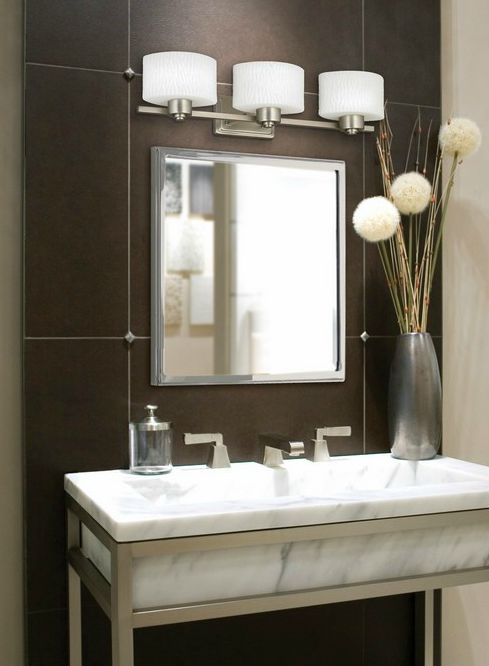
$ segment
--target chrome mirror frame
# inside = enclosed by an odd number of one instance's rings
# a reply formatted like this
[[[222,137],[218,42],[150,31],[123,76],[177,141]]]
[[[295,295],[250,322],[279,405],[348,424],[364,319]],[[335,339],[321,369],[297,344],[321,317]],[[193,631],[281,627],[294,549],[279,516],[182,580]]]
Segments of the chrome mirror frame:
[[[285,157],[246,153],[185,149],[166,147],[151,147],[151,363],[150,372],[151,384],[155,386],[263,384],[341,382],[345,380],[346,290],[345,280],[346,266],[345,237],[345,165],[343,161]],[[286,162],[300,164],[319,164],[326,170],[336,172],[337,194],[337,273],[336,362],[336,370],[328,371],[276,374],[188,376],[173,376],[165,374],[164,313],[164,215],[162,211],[162,200],[165,177],[165,162],[168,157],[224,162],[233,161],[237,163],[278,164]]]

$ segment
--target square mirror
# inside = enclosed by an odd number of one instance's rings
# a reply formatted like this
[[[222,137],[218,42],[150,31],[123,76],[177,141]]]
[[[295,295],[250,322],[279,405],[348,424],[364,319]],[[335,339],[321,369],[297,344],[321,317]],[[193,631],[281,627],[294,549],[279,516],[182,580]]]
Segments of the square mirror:
[[[156,147],[152,149],[152,293],[151,378],[154,385],[343,381],[345,377],[345,166],[343,162]]]

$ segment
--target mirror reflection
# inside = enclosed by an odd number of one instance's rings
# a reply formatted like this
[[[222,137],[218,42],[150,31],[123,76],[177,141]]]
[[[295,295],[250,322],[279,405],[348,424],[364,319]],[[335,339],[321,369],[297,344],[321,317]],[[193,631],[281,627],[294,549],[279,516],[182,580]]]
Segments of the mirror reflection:
[[[157,257],[160,282],[156,287],[162,317],[153,344],[156,367],[156,383],[191,383],[245,381],[300,381],[342,378],[339,331],[341,322],[339,278],[340,220],[342,163],[219,154],[208,155],[201,152],[174,151],[172,155],[159,150],[154,166],[160,173],[155,223],[161,233],[161,251]]]

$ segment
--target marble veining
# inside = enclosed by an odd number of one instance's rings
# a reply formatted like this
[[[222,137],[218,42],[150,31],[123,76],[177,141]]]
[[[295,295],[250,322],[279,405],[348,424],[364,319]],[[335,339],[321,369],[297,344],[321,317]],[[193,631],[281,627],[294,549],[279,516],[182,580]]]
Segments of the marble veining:
[[[384,579],[427,574],[489,565],[489,525],[468,523],[464,526],[421,529],[363,536],[355,536],[212,551],[183,553],[177,555],[153,557],[135,560],[133,575],[133,608],[144,608],[284,592],[328,586],[366,582]],[[83,532],[84,552],[110,582],[110,553],[87,529]]]
[[[397,460],[386,454],[337,457],[326,463],[313,463],[306,460],[286,461],[282,467],[273,469],[254,463],[236,463],[229,469],[212,470],[202,466],[178,467],[167,475],[152,477],[137,476],[121,470],[68,474],[65,478],[65,490],[119,542],[328,523],[414,515],[489,507],[489,468],[441,456],[432,460],[416,462]]]
[[[468,511],[465,523],[377,533],[374,519],[489,507],[489,468],[444,457],[415,463],[397,460],[386,454],[336,458],[326,463],[313,463],[304,460],[286,462],[282,468],[270,469],[254,463],[242,463],[225,470],[210,470],[201,466],[176,468],[170,475],[150,478],[134,476],[122,471],[69,474],[65,480],[65,489],[118,541],[156,539],[168,537],[372,519],[372,531],[368,534],[205,551],[188,552],[135,559],[133,565],[133,607],[138,609],[284,592],[489,566],[489,523],[478,522]],[[82,533],[83,552],[110,582],[110,553],[85,526]]]

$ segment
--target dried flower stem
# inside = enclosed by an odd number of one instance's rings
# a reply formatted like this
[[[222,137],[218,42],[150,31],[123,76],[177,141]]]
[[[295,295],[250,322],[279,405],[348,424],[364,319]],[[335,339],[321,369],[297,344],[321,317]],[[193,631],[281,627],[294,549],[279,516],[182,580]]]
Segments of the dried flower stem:
[[[437,260],[442,238],[442,234],[446,217],[447,210],[452,188],[454,184],[454,178],[458,163],[458,155],[454,154],[453,160],[450,173],[443,204],[435,247],[433,262],[430,274],[430,288],[432,283]]]
[[[379,242],[379,253],[401,333],[416,332],[423,332],[427,329],[431,292],[438,258],[441,246],[442,234],[456,170],[459,163],[458,154],[454,156],[446,188],[441,189],[442,155],[441,150],[437,150],[433,172],[431,198],[426,215],[425,230],[422,234],[422,214],[410,215],[407,222],[400,224],[394,236],[387,242]],[[377,142],[377,148],[380,164],[384,195],[391,200],[391,185],[395,175],[391,152],[393,134],[386,114],[385,120],[381,122]],[[411,133],[406,161],[406,171],[409,164],[411,152],[415,146],[415,170],[422,169],[422,174],[426,175],[429,153],[429,143],[432,127],[431,120],[425,135],[426,144],[423,149],[423,134],[419,112]]]

